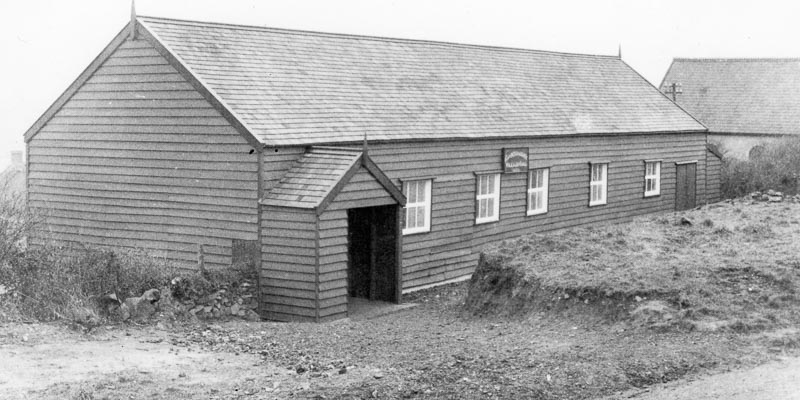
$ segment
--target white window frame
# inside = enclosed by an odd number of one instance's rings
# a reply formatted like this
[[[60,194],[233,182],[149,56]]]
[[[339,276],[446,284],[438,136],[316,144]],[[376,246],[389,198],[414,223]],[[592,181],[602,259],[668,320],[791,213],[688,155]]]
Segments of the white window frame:
[[[419,233],[430,232],[431,226],[431,195],[432,179],[422,179],[420,180],[409,180],[403,182],[403,193],[406,197],[407,201],[404,210],[404,226],[401,234],[405,235]],[[418,208],[423,208],[423,224],[409,228],[409,213],[413,208],[416,217]],[[419,201],[420,188],[420,184],[423,184],[421,195],[425,196],[423,201]],[[410,188],[413,186],[415,193],[410,193]],[[418,222],[415,217],[415,223]]]
[[[644,196],[647,197],[656,196],[660,195],[661,167],[661,161],[645,161],[645,176],[644,189],[645,187]],[[649,164],[654,166],[654,170],[652,174],[648,174],[648,168]],[[648,182],[653,182],[650,186],[652,190],[648,190]]]
[[[529,170],[528,176],[527,195],[527,215],[529,216],[543,214],[548,211],[549,183],[549,168],[537,168]],[[532,198],[535,193],[542,197],[542,208],[536,208]],[[534,176],[540,172],[542,173],[541,181],[539,182],[542,186],[533,187],[532,185]]]
[[[607,204],[608,178],[608,163],[592,163],[590,167],[590,187],[589,206],[603,205]],[[594,199],[594,188],[597,188],[601,197],[597,199]],[[600,169],[600,179],[596,181],[596,168]]]
[[[476,204],[475,208],[476,216],[475,223],[478,224],[499,221],[500,203],[500,187],[501,173],[492,173],[490,174],[482,174],[476,175]],[[492,200],[491,215],[487,212],[485,217],[481,217],[481,212],[483,209],[482,204],[488,204]],[[494,176],[494,184],[490,186],[490,182],[486,181],[486,193],[482,193],[482,180]]]

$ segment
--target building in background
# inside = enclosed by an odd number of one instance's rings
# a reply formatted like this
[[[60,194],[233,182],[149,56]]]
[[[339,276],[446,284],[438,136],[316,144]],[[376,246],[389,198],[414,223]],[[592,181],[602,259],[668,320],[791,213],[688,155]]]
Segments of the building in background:
[[[247,253],[258,259],[261,315],[270,319],[324,321],[347,316],[350,298],[396,301],[406,292],[471,277],[482,246],[526,233],[618,222],[643,214],[690,208],[719,198],[719,158],[706,147],[706,128],[674,104],[616,56],[583,55],[423,41],[354,36],[144,17],[136,17],[25,134],[29,157],[30,207],[47,210],[49,229],[58,241],[143,249],[191,269],[201,258],[209,267],[226,268]]]
[[[661,83],[661,90],[708,128],[709,141],[717,145],[720,151],[727,156],[744,159],[757,154],[762,145],[788,135],[800,135],[800,58],[707,59],[675,58]]]
[[[19,194],[24,196],[26,191],[26,176],[25,165],[22,151],[11,151],[10,156],[11,164],[4,170],[0,173],[0,190],[5,194]]]

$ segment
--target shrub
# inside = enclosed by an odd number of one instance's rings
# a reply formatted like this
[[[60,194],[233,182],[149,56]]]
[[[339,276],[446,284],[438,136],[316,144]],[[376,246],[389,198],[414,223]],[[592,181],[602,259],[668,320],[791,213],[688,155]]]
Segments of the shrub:
[[[796,194],[800,188],[800,137],[787,137],[775,142],[764,145],[762,149],[749,160],[739,160],[729,157],[724,157],[722,164],[721,189],[723,197],[728,198],[740,197],[755,191],[764,191],[770,189],[781,191],[790,194]]]
[[[30,234],[39,224],[40,219],[35,215],[28,212],[25,206],[24,197],[21,193],[14,191],[7,187],[8,183],[0,184],[0,266],[7,264],[10,260],[18,256],[25,249],[25,240]]]
[[[222,288],[238,287],[244,280],[255,280],[255,267],[251,264],[236,265],[229,269],[196,271],[180,270],[164,259],[154,258],[141,251],[124,251],[78,245],[58,246],[48,241],[44,229],[39,229],[41,219],[26,211],[23,197],[0,189],[0,320],[16,318],[47,320],[65,319],[80,322],[97,319],[98,314],[104,314],[100,302],[104,295],[113,294],[120,300],[141,295],[145,290],[170,288],[170,284],[176,277],[181,284],[178,289],[191,298],[209,294]],[[26,247],[26,240],[32,237],[36,238],[37,246]]]
[[[165,287],[175,271],[168,263],[137,252],[116,252],[112,250],[80,247],[38,246],[21,253],[0,270],[0,280],[6,283],[14,296],[17,311],[23,316],[40,320],[68,319],[73,320],[96,316],[98,309],[98,300],[105,294],[115,293],[119,299],[139,295],[147,289]]]

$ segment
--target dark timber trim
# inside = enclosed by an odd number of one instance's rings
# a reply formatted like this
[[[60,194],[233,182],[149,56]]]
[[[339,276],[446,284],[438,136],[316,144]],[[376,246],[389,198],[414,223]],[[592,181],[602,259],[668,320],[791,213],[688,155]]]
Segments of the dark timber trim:
[[[371,159],[367,154],[363,154],[361,158],[361,163],[373,177],[375,177],[378,181],[397,202],[402,208],[406,203],[406,199],[402,191],[395,186],[391,181]]]
[[[33,124],[24,134],[24,138],[25,142],[29,142],[39,131],[64,105],[74,95],[117,49],[121,45],[128,39],[129,35],[130,23],[126,25],[78,77]]]
[[[363,166],[381,185],[401,207],[405,206],[406,200],[403,194],[368,156],[362,153],[359,157],[355,159],[353,163],[345,174],[340,178],[336,184],[316,208],[316,214],[321,215],[330,204],[358,171],[359,167]]]
[[[147,40],[162,56],[168,60],[169,64],[177,70],[225,119],[244,137],[246,141],[260,153],[264,147],[263,143],[252,134],[250,129],[245,124],[219,96],[195,74],[191,71],[185,63],[159,39],[157,35],[148,30],[145,24],[139,23],[136,25],[141,28],[138,31],[142,39]]]
[[[405,215],[403,206],[398,205],[396,212],[397,216],[396,227],[396,282],[395,287],[396,291],[395,296],[395,302],[399,304],[402,302],[402,284],[403,286],[402,255],[403,234],[404,218]]]
[[[320,322],[320,217],[319,213],[314,215],[315,221],[315,283],[314,287],[315,297],[315,322]]]
[[[257,162],[257,185],[256,206],[257,216],[256,220],[257,226],[257,236],[260,249],[262,244],[263,226],[263,205],[261,205],[260,201],[263,195],[263,190],[264,170],[263,172],[264,157],[263,148],[256,148],[255,154]],[[263,292],[262,294],[261,276],[263,265],[263,257],[260,250],[259,255],[258,259],[254,266],[257,274],[256,281],[257,299],[260,305],[262,301]]]
[[[357,157],[344,175],[343,175],[316,208],[316,215],[321,215],[355,174],[358,172],[358,168],[360,164]]]

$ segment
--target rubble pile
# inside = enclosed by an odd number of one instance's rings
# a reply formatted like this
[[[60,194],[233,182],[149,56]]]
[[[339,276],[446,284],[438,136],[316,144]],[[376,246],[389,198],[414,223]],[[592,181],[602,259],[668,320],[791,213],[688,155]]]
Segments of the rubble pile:
[[[776,191],[771,189],[763,192],[759,191],[754,192],[750,194],[750,198],[756,201],[769,202],[783,202],[800,203],[800,194],[794,195],[786,195],[782,192]]]
[[[115,294],[103,296],[98,303],[101,315],[108,317],[118,316],[122,321],[144,322],[156,317],[161,318],[165,316],[196,318],[207,320],[228,318],[232,317],[245,319],[251,321],[260,321],[261,319],[257,312],[258,306],[256,285],[252,280],[244,279],[234,284],[224,284],[212,289],[208,287],[199,287],[185,278],[174,278],[169,286],[161,290],[151,289],[144,292],[141,296],[127,298],[123,301],[117,298]]]
[[[253,321],[259,321],[260,317],[257,312],[258,305],[256,285],[253,281],[245,280],[237,285],[227,285],[210,293],[182,292],[176,289],[180,284],[180,278],[176,278],[171,285],[173,296],[185,310],[197,318],[204,319],[220,318],[230,316],[243,318]]]

